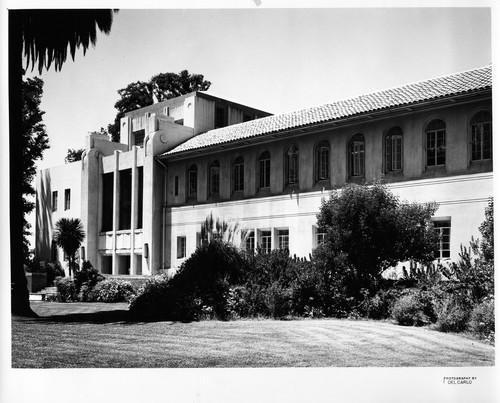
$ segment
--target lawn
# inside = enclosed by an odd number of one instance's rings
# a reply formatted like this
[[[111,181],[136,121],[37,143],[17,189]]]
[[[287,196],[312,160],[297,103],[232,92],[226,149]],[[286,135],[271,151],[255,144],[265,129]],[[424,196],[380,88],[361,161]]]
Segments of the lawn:
[[[133,322],[128,320],[127,304],[34,302],[31,308],[41,316],[35,319],[12,317],[12,368],[131,368],[146,367],[150,368],[263,367],[433,367],[494,366],[494,347],[463,335],[442,333],[426,328],[402,327],[387,321],[347,320],[336,319],[276,321],[272,320],[208,321],[188,323],[164,322]]]

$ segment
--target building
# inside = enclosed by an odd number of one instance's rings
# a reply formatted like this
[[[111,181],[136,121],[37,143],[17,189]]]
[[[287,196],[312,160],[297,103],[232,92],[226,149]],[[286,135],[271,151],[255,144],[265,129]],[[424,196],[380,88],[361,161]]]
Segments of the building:
[[[286,248],[298,256],[308,256],[324,236],[316,228],[316,217],[322,198],[328,197],[330,190],[341,188],[348,183],[384,179],[391,191],[404,200],[420,202],[436,201],[440,204],[433,223],[442,236],[437,258],[456,260],[462,243],[467,246],[472,236],[476,236],[489,198],[493,195],[492,101],[492,65],[289,113],[274,115],[197,92],[130,112],[121,121],[121,143],[111,143],[105,136],[91,135],[87,138],[83,161],[39,172],[37,187],[36,252],[40,260],[57,259],[61,254],[51,244],[53,223],[63,214],[81,218],[87,235],[80,255],[106,275],[151,275],[177,268],[196,249],[202,224],[210,213],[245,230],[242,247],[252,249],[260,246],[265,249]]]

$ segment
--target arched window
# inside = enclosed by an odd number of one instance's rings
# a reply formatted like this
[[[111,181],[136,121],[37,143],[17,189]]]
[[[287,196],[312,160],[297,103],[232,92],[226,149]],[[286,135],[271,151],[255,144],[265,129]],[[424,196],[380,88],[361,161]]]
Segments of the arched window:
[[[285,152],[285,171],[284,173],[286,185],[298,184],[299,178],[299,151],[296,145],[291,145]]]
[[[485,110],[476,114],[471,120],[472,138],[472,153],[471,157],[472,161],[491,159],[492,157],[492,123],[491,114]]]
[[[426,129],[426,143],[427,165],[429,167],[434,166],[445,165],[446,159],[446,129],[444,121],[440,119],[433,119],[428,125]]]
[[[220,173],[220,165],[219,161],[216,160],[211,163],[209,167],[209,195],[213,197],[217,196],[219,195]]]
[[[271,163],[270,154],[268,151],[265,151],[260,154],[258,162],[259,163],[258,167],[259,177],[259,189],[264,189],[270,187],[270,161]]]
[[[330,146],[328,140],[323,140],[315,147],[315,180],[318,181],[328,180],[330,177]]]
[[[233,191],[235,192],[239,192],[244,190],[244,161],[242,156],[237,156],[239,157],[236,157],[233,163]]]
[[[403,132],[401,128],[397,126],[390,129],[387,133],[385,139],[385,172],[398,171],[402,170],[402,161],[403,157],[402,148],[403,136]]]
[[[189,169],[188,171],[187,194],[189,198],[196,198],[197,196],[197,167],[196,165],[192,165]]]
[[[362,134],[357,134],[353,136],[349,144],[349,173],[351,177],[360,177],[364,176],[365,172],[365,145],[364,138]]]

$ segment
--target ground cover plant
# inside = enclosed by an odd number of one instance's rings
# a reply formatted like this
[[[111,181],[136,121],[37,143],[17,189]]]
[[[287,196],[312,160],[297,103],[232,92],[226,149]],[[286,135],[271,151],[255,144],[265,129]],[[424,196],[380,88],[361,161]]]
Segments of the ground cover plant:
[[[454,333],[441,333],[425,328],[398,326],[388,321],[329,319],[314,320],[306,319],[281,321],[271,320],[197,321],[186,323],[166,321],[135,322],[131,319],[126,303],[80,303],[32,302],[32,306],[39,318],[12,317],[12,367],[17,368],[134,368],[281,367],[466,367],[494,365],[494,346]]]

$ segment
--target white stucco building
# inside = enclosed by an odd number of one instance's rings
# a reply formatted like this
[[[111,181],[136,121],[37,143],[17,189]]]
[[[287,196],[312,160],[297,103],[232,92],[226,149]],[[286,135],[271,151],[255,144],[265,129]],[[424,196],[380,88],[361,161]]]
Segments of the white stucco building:
[[[438,256],[443,259],[457,260],[460,244],[468,245],[472,235],[478,237],[478,227],[483,220],[488,198],[493,196],[492,99],[491,66],[476,69],[285,114],[275,115],[197,92],[130,112],[121,120],[121,143],[112,143],[103,135],[89,135],[82,161],[40,171],[37,184],[36,255],[40,260],[60,260],[63,254],[52,245],[52,227],[61,216],[78,217],[84,222],[86,238],[80,254],[105,275],[149,275],[177,268],[197,247],[201,225],[210,213],[229,222],[236,222],[248,233],[242,247],[286,248],[298,256],[307,256],[322,238],[316,227],[316,217],[321,201],[330,191],[351,183],[383,178],[393,192],[404,200],[421,202],[436,201],[440,205],[435,217],[435,228],[443,234]]]

